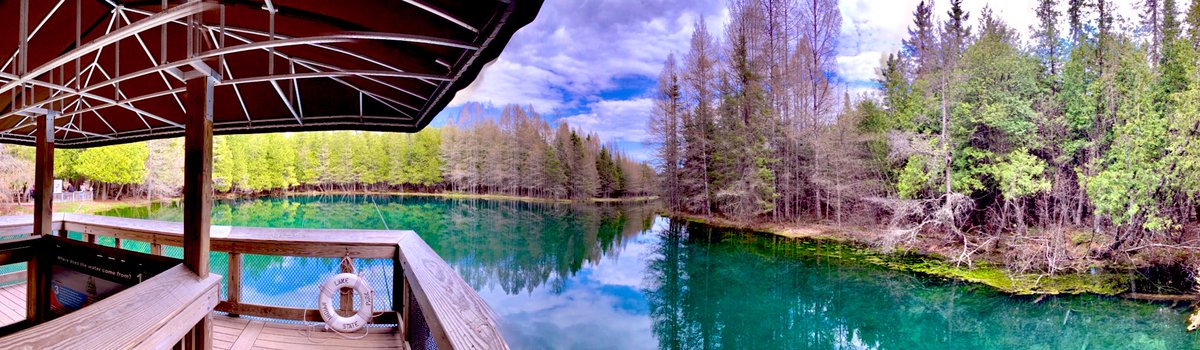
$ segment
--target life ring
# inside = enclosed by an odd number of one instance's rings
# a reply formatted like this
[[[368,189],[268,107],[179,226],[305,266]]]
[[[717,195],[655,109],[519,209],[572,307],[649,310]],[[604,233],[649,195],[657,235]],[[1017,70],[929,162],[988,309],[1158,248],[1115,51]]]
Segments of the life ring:
[[[363,328],[373,318],[373,309],[374,293],[372,288],[355,274],[349,273],[340,273],[327,280],[321,287],[319,299],[319,308],[321,316],[328,328],[341,332],[354,332]],[[341,288],[349,288],[359,293],[362,301],[361,307],[353,316],[345,317],[338,314],[333,302],[334,296],[340,294]]]

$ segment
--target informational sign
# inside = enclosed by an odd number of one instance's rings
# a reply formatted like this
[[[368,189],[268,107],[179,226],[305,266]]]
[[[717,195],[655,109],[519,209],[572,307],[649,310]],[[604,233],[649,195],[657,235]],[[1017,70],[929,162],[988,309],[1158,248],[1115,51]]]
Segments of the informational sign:
[[[52,270],[50,306],[52,313],[61,316],[80,309],[128,287],[129,286],[67,268],[61,265],[52,265]]]
[[[177,263],[168,258],[151,256],[134,252],[92,245],[88,246],[82,244],[54,237],[56,248],[49,265],[49,302],[51,318],[68,314],[120,292],[149,278]]]

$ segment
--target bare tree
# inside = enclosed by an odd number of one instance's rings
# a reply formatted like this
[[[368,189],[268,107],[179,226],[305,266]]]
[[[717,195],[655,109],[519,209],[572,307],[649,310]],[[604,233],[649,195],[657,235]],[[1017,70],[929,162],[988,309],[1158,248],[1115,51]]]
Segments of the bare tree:
[[[25,191],[32,187],[33,179],[33,164],[30,160],[20,156],[9,146],[0,144],[0,202],[17,201],[26,194],[21,191]]]
[[[145,165],[146,171],[144,177],[144,187],[146,191],[147,198],[170,197],[178,194],[183,185],[183,146],[179,139],[161,139],[148,141],[147,146],[149,150]]]
[[[836,102],[836,96],[827,76],[836,69],[837,41],[840,34],[842,17],[836,0],[803,0],[797,20],[799,36],[796,52],[798,67],[797,83],[805,87],[802,95],[804,120],[801,128],[811,144],[815,144],[822,127],[830,122],[832,113]],[[818,217],[823,217],[821,200],[822,192],[820,186],[815,186],[812,194],[813,210]],[[811,175],[821,172],[822,158],[819,147],[812,146],[813,153],[811,164]]]
[[[659,84],[652,116],[649,125],[654,138],[653,142],[657,149],[659,162],[659,168],[662,178],[662,191],[670,207],[674,209],[680,208],[681,202],[679,195],[680,188],[679,184],[680,176],[682,145],[680,138],[682,103],[680,77],[677,71],[674,56],[669,56],[659,77]]]

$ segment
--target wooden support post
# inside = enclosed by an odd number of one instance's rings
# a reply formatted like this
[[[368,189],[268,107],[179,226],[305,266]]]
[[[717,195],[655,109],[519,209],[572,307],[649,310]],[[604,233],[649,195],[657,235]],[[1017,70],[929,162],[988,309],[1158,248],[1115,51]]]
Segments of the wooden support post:
[[[54,117],[58,114],[52,111],[45,115],[36,117],[36,137],[34,191],[34,235],[51,235],[53,230],[52,225],[52,205],[54,191],[53,187],[54,151]]]
[[[340,297],[339,313],[346,317],[354,314],[353,296],[354,290],[344,289],[339,291]],[[354,271],[352,259],[344,259],[341,263],[340,269],[342,273],[353,273]]]
[[[34,193],[34,235],[49,235],[53,233],[52,223],[54,133],[54,119],[57,113],[51,112],[36,118]],[[40,252],[27,265],[26,319],[35,325],[45,320],[49,301],[42,297],[48,285],[45,277],[49,267],[43,264],[47,261]]]
[[[408,296],[404,292],[404,267],[400,260],[400,246],[396,245],[396,256],[391,258],[391,309],[396,311],[397,330],[400,330],[400,339],[409,339],[403,334],[407,334],[408,316],[408,308],[406,307],[408,303]]]
[[[114,238],[114,247],[118,249],[121,249],[122,247],[122,240],[119,238]]]
[[[150,249],[150,254],[155,255],[159,255],[159,256],[163,255],[163,249],[161,244],[157,243],[152,243]]]
[[[210,245],[209,238],[211,207],[212,125],[211,117],[213,80],[207,77],[199,77],[187,81],[187,116],[185,133],[184,192],[184,231],[183,244],[185,265],[202,277],[206,277],[209,272],[209,255]]]
[[[412,313],[412,306],[410,300],[412,300],[411,291],[411,287],[407,279],[402,283],[403,287],[401,291],[403,302],[403,309],[398,318],[402,319],[403,324],[399,326],[401,333],[401,338],[407,341],[410,340],[411,320],[414,320]]]
[[[212,137],[212,118],[214,77],[205,75],[190,79],[186,83],[185,154],[184,167],[184,232],[183,236],[184,264],[202,278],[209,276],[210,226],[211,205]],[[190,349],[212,349],[212,323],[210,314],[196,324],[192,332]]]
[[[227,301],[231,304],[236,305],[240,303],[241,265],[242,265],[242,253],[229,252],[227,284]],[[233,313],[229,313],[230,316],[235,317],[240,315]]]

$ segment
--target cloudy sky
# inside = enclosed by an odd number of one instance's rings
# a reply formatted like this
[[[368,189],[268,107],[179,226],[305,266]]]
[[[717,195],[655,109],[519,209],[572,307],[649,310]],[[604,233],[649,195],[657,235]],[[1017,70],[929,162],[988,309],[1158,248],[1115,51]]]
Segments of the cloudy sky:
[[[435,120],[435,126],[458,114],[463,103],[476,102],[498,106],[512,103],[530,106],[553,122],[563,120],[574,127],[598,134],[604,142],[616,142],[625,152],[638,159],[648,160],[654,153],[644,145],[648,138],[646,123],[649,118],[657,76],[668,54],[684,55],[694,24],[703,16],[710,31],[720,39],[729,16],[725,0],[546,0],[537,20],[517,33],[502,55],[485,69],[475,84],[458,94],[449,107]],[[843,18],[836,73],[851,92],[870,90],[881,56],[898,51],[919,0],[842,0],[839,5]],[[986,6],[1016,29],[1026,30],[1037,21],[1032,11],[1037,0],[1012,0],[992,1],[966,0],[963,5],[973,16]],[[1135,0],[1120,0],[1118,13],[1130,23],[1136,22]],[[938,1],[935,8],[939,17],[944,17],[949,1]]]

